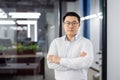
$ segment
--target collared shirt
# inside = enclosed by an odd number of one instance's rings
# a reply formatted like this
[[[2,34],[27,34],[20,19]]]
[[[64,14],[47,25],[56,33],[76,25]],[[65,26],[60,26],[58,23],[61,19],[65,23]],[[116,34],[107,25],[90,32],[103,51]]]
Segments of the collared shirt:
[[[90,40],[87,39],[83,37],[76,35],[71,42],[68,41],[66,37],[67,36],[65,36],[58,38],[54,39],[50,46],[48,53],[48,55],[47,56],[51,54],[54,55],[59,55],[57,56],[61,57],[60,64],[50,63],[48,60],[47,62],[48,66],[50,69],[54,69],[55,73],[55,79],[58,80],[87,80],[87,73],[88,69],[91,65],[93,61],[94,56],[93,55],[93,46]],[[84,57],[77,57],[82,51],[83,53],[83,51],[87,53],[88,54]]]

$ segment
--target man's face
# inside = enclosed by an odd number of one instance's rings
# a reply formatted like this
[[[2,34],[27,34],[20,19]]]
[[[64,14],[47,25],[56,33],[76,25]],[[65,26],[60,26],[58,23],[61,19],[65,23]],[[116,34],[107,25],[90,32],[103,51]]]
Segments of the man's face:
[[[79,21],[78,21],[77,17],[73,16],[67,16],[64,21],[63,24],[64,29],[67,36],[75,36],[77,33],[78,29],[80,25]]]

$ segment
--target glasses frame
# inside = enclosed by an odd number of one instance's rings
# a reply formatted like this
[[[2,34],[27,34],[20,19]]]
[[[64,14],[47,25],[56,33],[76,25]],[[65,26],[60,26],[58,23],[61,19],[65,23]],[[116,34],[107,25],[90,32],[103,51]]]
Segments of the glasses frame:
[[[65,25],[70,26],[70,24],[73,26],[77,26],[75,25],[80,24],[80,22],[72,21],[74,22],[65,21],[67,22],[63,22]]]

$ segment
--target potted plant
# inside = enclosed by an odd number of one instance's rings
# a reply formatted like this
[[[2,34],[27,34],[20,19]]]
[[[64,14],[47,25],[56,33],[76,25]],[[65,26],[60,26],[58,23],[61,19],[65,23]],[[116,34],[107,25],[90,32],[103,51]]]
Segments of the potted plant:
[[[7,47],[0,45],[0,53],[2,53],[6,51],[7,49]]]
[[[33,52],[35,53],[37,51],[41,51],[41,48],[36,44],[32,44],[26,45],[19,43],[17,45],[17,52],[23,54],[29,54]]]
[[[40,50],[40,48],[37,44],[33,44],[25,45],[20,43],[18,44],[17,45],[17,54],[20,55],[35,55],[37,50]],[[32,62],[34,62],[35,59],[30,57],[25,57],[27,58],[18,59],[17,62],[23,63],[27,63],[28,64]]]

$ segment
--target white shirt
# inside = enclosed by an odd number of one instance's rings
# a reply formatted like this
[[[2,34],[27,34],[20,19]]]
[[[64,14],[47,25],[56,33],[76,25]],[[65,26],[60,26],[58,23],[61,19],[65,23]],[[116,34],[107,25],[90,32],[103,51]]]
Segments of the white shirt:
[[[48,66],[50,69],[54,69],[55,73],[55,79],[58,80],[87,80],[87,73],[88,69],[91,65],[93,61],[94,56],[93,55],[93,46],[90,40],[87,39],[83,37],[77,36],[75,36],[73,40],[70,43],[66,38],[66,36],[65,36],[58,38],[54,39],[50,46],[48,53],[48,55],[47,56],[51,54],[54,55],[59,55],[57,56],[61,57],[60,64],[51,63],[48,61],[47,60]],[[87,53],[88,54],[84,57],[77,57],[77,55],[79,55],[82,51],[83,53],[83,51]]]

